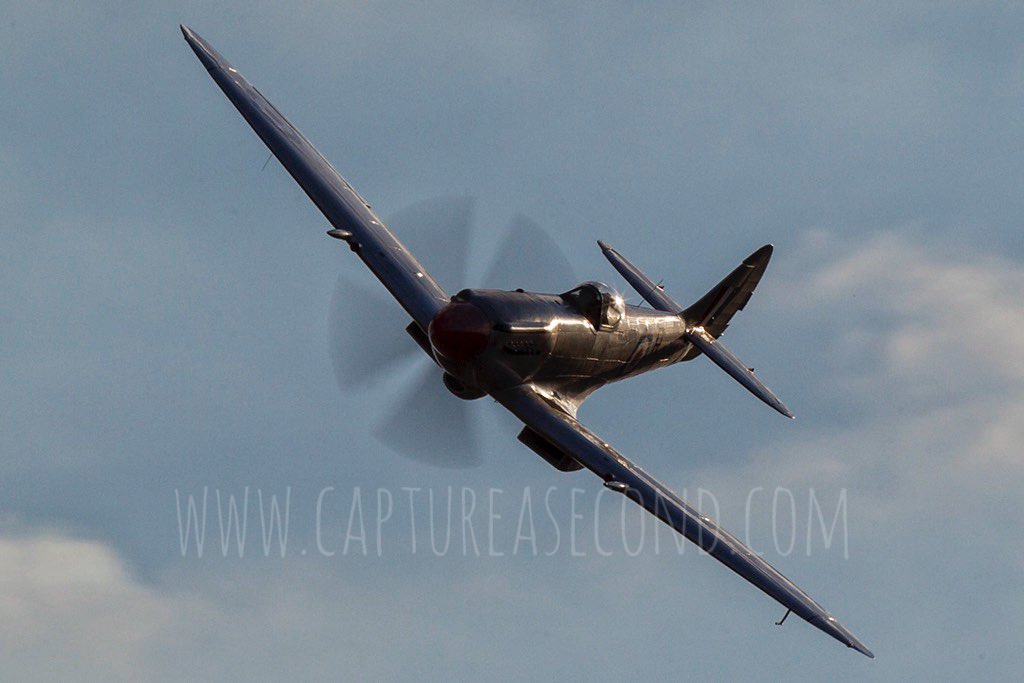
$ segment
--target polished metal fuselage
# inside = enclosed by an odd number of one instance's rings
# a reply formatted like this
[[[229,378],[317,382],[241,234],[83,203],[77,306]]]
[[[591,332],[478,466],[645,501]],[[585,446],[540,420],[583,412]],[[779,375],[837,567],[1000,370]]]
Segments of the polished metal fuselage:
[[[487,316],[492,325],[488,347],[470,362],[456,363],[442,357],[437,359],[445,370],[466,384],[488,392],[519,385],[528,381],[551,390],[557,399],[573,409],[589,394],[603,385],[683,360],[692,345],[684,339],[687,323],[678,315],[627,305],[623,316],[614,327],[597,327],[586,317],[558,295],[529,292],[482,289],[467,289],[458,293],[451,300],[473,304]]]

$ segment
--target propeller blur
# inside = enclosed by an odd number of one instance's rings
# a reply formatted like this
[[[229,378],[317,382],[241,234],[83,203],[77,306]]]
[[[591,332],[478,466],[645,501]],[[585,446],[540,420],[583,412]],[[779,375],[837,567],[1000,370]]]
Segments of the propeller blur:
[[[339,274],[330,305],[328,349],[339,387],[344,393],[363,392],[371,385],[385,385],[401,397],[373,432],[375,437],[393,451],[420,463],[456,469],[479,465],[480,436],[468,403],[449,399],[436,364],[421,353],[416,343],[402,331],[409,319],[392,303],[386,291],[353,273]],[[402,232],[405,242],[421,255],[441,282],[464,282],[469,266],[469,246],[478,229],[475,223],[475,201],[466,197],[440,197],[418,202],[394,214],[387,223]],[[503,237],[481,277],[487,285],[511,287],[518,283],[547,282],[556,287],[569,285],[575,278],[572,267],[557,242],[533,221],[521,214],[514,217],[505,228]],[[414,357],[417,364],[413,390],[394,386],[395,374]],[[433,425],[430,430],[420,429],[423,424]]]

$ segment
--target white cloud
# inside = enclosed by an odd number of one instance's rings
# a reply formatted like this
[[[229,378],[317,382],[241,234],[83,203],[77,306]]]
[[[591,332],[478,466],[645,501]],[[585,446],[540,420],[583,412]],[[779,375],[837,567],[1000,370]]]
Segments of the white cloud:
[[[0,539],[0,639],[4,672],[15,677],[86,680],[179,680],[183,678],[207,680],[276,678],[288,671],[301,671],[320,678],[343,668],[381,675],[395,675],[394,663],[378,657],[376,648],[387,631],[417,630],[430,626],[396,599],[370,590],[355,590],[336,577],[294,562],[253,567],[198,565],[149,586],[133,577],[118,554],[106,544],[50,533],[41,533]]]
[[[131,679],[145,670],[147,643],[166,628],[180,608],[132,580],[119,557],[103,544],[48,534],[0,539],[0,626],[4,668],[9,674],[47,678]]]
[[[1024,265],[995,257],[953,253],[929,243],[920,243],[894,233],[884,233],[856,246],[829,244],[825,247],[839,257],[823,266],[800,287],[801,292],[814,291],[819,298],[855,304],[851,310],[878,311],[888,315],[892,324],[879,330],[866,330],[853,319],[853,330],[872,334],[885,362],[874,370],[903,381],[920,381],[921,375],[946,374],[954,391],[976,371],[983,379],[1024,377],[1024,311],[1019,294],[1024,290]],[[806,302],[807,297],[794,292],[794,299]]]
[[[495,604],[512,616],[533,594],[509,581],[508,565],[482,567],[476,559],[468,576],[448,560],[440,576],[427,567],[415,582],[400,573],[392,578],[386,565],[338,564],[325,559],[233,563],[213,561],[186,562],[148,583],[134,577],[118,553],[107,544],[50,531],[9,535],[0,540],[0,667],[12,679],[89,680],[275,680],[299,674],[301,679],[336,680],[343,671],[360,678],[405,679],[428,670],[441,677],[446,671],[478,666],[499,647],[507,660],[518,648],[512,643],[496,645],[485,655],[478,645]],[[442,615],[458,612],[463,618],[445,623]],[[505,628],[517,629],[524,619],[512,618]]]

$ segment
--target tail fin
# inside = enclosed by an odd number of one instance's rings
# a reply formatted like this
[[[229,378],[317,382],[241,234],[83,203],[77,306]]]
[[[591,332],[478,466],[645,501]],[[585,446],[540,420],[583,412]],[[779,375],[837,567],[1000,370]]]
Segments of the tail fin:
[[[689,325],[703,327],[707,333],[716,339],[725,331],[732,316],[746,305],[766,269],[773,251],[773,246],[769,244],[762,247],[749,256],[736,268],[719,283],[696,302],[681,313]]]
[[[702,353],[761,400],[786,417],[793,418],[793,414],[770,389],[759,380],[752,370],[744,364],[718,340],[734,314],[745,306],[765,271],[773,250],[772,245],[765,245],[753,253],[719,283],[690,307],[683,309],[644,273],[606,243],[598,241],[603,253],[616,269],[642,297],[656,309],[680,315],[687,323],[686,339],[694,348],[683,360],[688,360]]]

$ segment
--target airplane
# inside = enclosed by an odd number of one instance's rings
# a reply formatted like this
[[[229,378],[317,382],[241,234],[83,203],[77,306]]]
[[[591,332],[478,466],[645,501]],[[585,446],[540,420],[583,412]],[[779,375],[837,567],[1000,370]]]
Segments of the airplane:
[[[603,283],[589,281],[561,294],[466,288],[450,297],[374,212],[371,207],[296,128],[263,95],[200,36],[182,24],[183,36],[224,94],[333,226],[326,234],[347,244],[412,318],[405,331],[441,369],[445,387],[458,398],[468,400],[490,396],[525,424],[517,439],[557,469],[568,472],[586,468],[601,478],[608,489],[626,496],[788,609],[780,624],[792,613],[844,644],[873,659],[874,654],[824,608],[752,550],[626,458],[576,419],[579,406],[591,393],[606,384],[704,355],[757,397],[787,418],[794,415],[770,389],[719,340],[734,314],[745,306],[767,267],[773,248],[767,244],[754,252],[705,295],[685,309],[614,248],[599,240],[603,255],[652,308],[627,305],[620,294]]]

